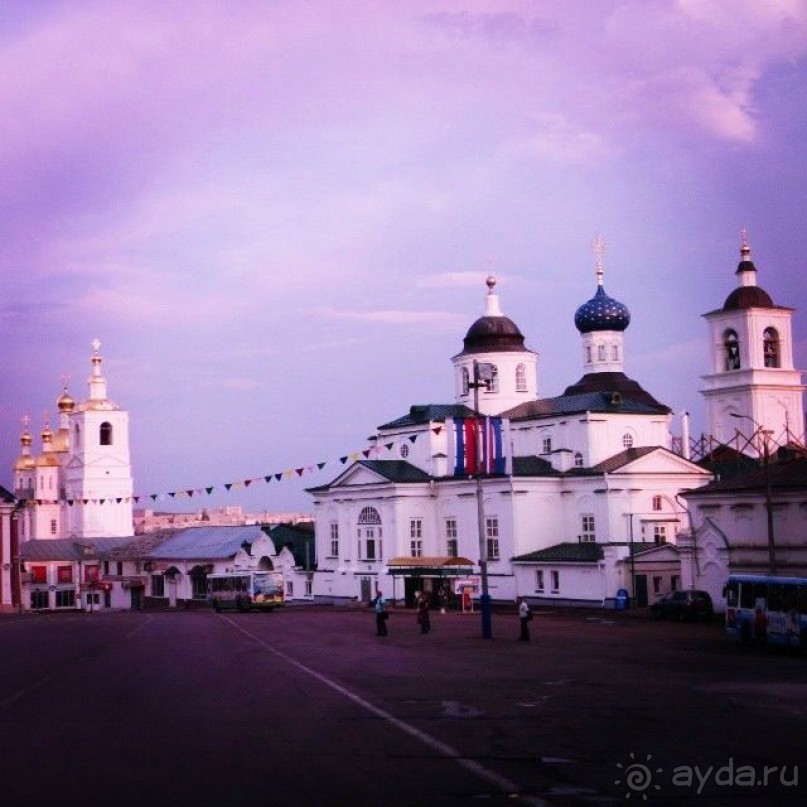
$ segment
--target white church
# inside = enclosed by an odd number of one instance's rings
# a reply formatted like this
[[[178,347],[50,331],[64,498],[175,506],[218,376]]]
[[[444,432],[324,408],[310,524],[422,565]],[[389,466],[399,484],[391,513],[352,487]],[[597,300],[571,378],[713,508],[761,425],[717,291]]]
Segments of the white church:
[[[687,535],[684,554],[693,552],[688,507],[682,494],[711,483],[713,471],[689,459],[688,434],[673,452],[672,412],[626,374],[624,334],[631,320],[627,306],[605,293],[601,260],[597,258],[595,295],[573,315],[580,337],[581,376],[556,397],[539,397],[536,353],[527,346],[521,330],[502,311],[494,278],[488,278],[484,312],[467,330],[461,351],[452,357],[455,402],[412,406],[408,413],[377,428],[375,450],[327,484],[308,490],[314,498],[318,566],[313,591],[325,600],[368,599],[376,588],[397,602],[410,603],[417,590],[443,599],[487,589],[493,602],[524,596],[536,604],[613,605],[621,593],[642,607],[669,590],[695,585],[694,567],[677,547],[678,535]],[[793,368],[791,309],[777,306],[758,284],[749,246],[743,241],[737,284],[722,308],[705,315],[711,338],[703,345],[712,371],[704,377],[709,430],[724,442],[762,422],[783,442],[803,443],[804,418],[801,373]]]
[[[87,399],[78,403],[64,390],[57,402],[59,427],[53,432],[49,423],[45,423],[41,435],[41,452],[37,457],[31,454],[32,439],[26,422],[21,439],[21,453],[14,466],[14,494],[26,504],[18,517],[19,540],[129,536],[133,534],[133,483],[129,446],[128,413],[108,398],[106,379],[103,375],[99,341],[94,339]]]

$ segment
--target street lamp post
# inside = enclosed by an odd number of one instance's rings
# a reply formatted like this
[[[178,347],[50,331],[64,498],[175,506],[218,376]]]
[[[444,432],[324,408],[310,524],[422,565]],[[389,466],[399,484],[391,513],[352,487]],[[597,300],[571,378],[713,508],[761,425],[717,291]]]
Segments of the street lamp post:
[[[735,418],[748,420],[755,425],[757,431],[763,438],[763,475],[765,486],[765,502],[767,522],[768,562],[769,574],[774,575],[776,570],[775,553],[775,543],[772,500],[772,491],[770,469],[770,459],[769,438],[773,431],[764,429],[753,417],[736,413],[729,413]]]
[[[482,452],[477,444],[475,469],[479,551],[479,561],[481,582],[480,607],[482,626],[482,638],[492,638],[491,602],[488,587],[487,553],[483,494],[481,477],[482,473]],[[489,389],[493,376],[494,368],[492,364],[480,363],[474,360],[473,365],[473,381],[468,384],[474,391],[474,407],[475,413],[479,418],[479,388]],[[474,431],[478,438],[478,429]]]

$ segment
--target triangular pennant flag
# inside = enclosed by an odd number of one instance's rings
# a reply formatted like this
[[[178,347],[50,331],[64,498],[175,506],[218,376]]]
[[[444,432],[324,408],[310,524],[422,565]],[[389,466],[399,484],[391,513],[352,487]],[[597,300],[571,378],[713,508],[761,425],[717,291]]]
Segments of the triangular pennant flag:
[[[418,435],[412,435],[408,438],[413,444],[417,439]]]
[[[438,433],[439,435],[443,428],[442,426],[439,426],[432,428],[433,433],[437,435]]]
[[[266,483],[270,483],[272,477],[270,476],[272,475],[266,475],[268,476],[264,476],[264,480]]]
[[[244,486],[247,487],[250,485],[253,480],[249,479],[245,479],[247,480],[244,480]]]
[[[305,468],[299,468],[295,469],[295,473],[296,472],[298,476],[302,476],[304,469]]]
[[[168,492],[168,495],[173,498],[176,496],[176,492]]]
[[[359,453],[354,453],[350,455],[351,462],[352,461],[358,461],[359,455],[360,457]]]
[[[154,501],[156,501],[158,496],[157,494],[150,494],[150,498]]]
[[[319,462],[317,465],[318,470],[322,470],[324,466],[328,463],[324,462]]]
[[[99,504],[103,505],[105,503],[106,499],[100,499],[99,502]]]
[[[275,473],[274,476],[277,481],[279,481],[282,479],[283,475],[282,473]]]
[[[343,456],[339,458],[341,463],[344,464],[347,462],[348,458],[348,456]]]
[[[208,495],[210,495],[214,489],[214,487],[210,486],[211,487],[206,487],[205,490]]]
[[[366,449],[362,451],[362,453],[365,458],[369,458],[370,453],[370,449]]]
[[[385,448],[388,450],[392,450],[394,446],[394,443],[392,442],[385,444]]]
[[[133,497],[132,497],[134,502],[139,504],[140,496],[135,496]]]
[[[89,503],[89,499],[84,499],[82,500],[84,505],[88,505]]]
[[[286,469],[284,472],[284,476],[287,478],[293,478],[295,472],[291,469]]]
[[[72,507],[73,505],[73,500],[71,499],[72,500],[67,500],[67,504]]]
[[[192,489],[185,490],[188,496],[188,497],[192,497],[194,492]]]
[[[116,503],[120,504],[123,500],[122,498],[117,498],[115,499]]]
[[[225,483],[225,485],[224,486],[227,491],[230,491],[233,485],[232,483]]]

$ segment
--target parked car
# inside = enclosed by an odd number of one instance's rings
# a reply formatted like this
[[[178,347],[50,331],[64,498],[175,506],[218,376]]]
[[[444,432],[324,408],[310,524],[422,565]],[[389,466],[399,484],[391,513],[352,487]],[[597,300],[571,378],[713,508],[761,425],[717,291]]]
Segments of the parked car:
[[[651,605],[651,613],[656,619],[667,618],[682,620],[697,620],[710,621],[714,612],[712,600],[708,592],[695,590],[675,591],[670,592]]]

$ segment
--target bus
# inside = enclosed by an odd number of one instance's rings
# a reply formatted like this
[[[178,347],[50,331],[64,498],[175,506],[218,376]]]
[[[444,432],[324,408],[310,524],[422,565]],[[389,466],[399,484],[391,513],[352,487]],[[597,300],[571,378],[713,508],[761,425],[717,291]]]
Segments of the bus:
[[[271,610],[282,605],[284,601],[284,583],[282,573],[273,571],[256,570],[254,571],[238,571],[230,573],[214,573],[207,576],[208,594],[207,599],[217,612],[223,609],[236,609],[240,611],[246,611],[254,609]]]
[[[724,590],[726,601],[726,630],[729,637],[744,644],[777,645],[802,648],[807,647],[807,578],[761,575],[730,575]]]

